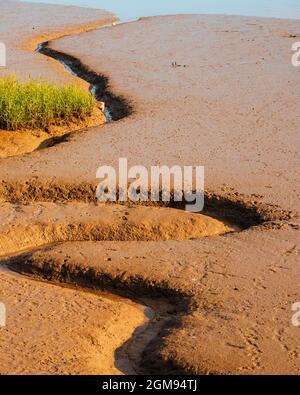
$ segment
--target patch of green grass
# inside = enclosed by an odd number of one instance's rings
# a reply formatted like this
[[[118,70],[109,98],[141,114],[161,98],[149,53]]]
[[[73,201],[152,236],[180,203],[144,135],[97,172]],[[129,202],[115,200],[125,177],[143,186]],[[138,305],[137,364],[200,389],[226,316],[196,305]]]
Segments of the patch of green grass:
[[[19,82],[15,76],[0,78],[0,128],[10,130],[14,130],[22,128],[45,128],[52,124],[57,124],[63,122],[67,123],[75,118],[78,119],[83,119],[90,115],[96,104],[96,100],[94,96],[75,85],[71,85],[59,86],[53,83],[46,82],[29,79],[23,82]]]

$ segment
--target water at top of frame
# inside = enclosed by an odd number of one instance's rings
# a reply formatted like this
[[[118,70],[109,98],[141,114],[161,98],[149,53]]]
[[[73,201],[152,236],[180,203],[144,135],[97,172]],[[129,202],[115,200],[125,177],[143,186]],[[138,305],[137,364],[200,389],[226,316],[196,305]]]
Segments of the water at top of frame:
[[[238,15],[295,19],[300,19],[300,0],[153,0],[149,1],[145,0],[28,0],[31,2],[70,5],[93,8],[98,8],[113,12],[122,22],[132,21],[144,16],[179,14],[217,14]]]

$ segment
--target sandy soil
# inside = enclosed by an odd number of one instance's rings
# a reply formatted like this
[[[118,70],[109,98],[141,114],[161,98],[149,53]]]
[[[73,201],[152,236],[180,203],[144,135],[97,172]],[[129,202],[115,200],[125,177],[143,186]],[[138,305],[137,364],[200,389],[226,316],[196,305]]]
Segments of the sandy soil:
[[[47,131],[40,129],[35,129],[33,130],[29,129],[10,131],[0,129],[0,159],[25,154],[37,150],[46,148],[67,140],[71,133],[80,131],[87,128],[100,125],[106,123],[106,118],[102,111],[96,106],[91,116],[90,116],[83,120],[73,120],[66,124],[62,123],[62,125],[50,125]]]
[[[67,243],[25,254],[10,261],[13,267],[58,281],[80,283],[84,279],[88,283],[115,290],[131,292],[141,298],[149,297],[154,302],[165,296],[176,306],[180,313],[174,315],[167,328],[145,350],[142,366],[145,372],[174,371],[199,373],[262,374],[299,374],[299,329],[291,325],[291,303],[299,299],[299,233],[289,228],[264,232],[255,229],[237,234],[191,241],[139,242],[89,242]]]
[[[145,320],[145,316],[142,308],[130,301],[122,298],[112,298],[99,294],[85,293],[81,290],[69,289],[34,281],[6,271],[0,271],[0,299],[6,305],[7,317],[6,328],[1,328],[0,345],[1,352],[0,365],[0,374],[80,374],[84,372],[88,374],[122,374],[119,370],[115,368],[115,350],[123,344],[132,334],[138,325],[142,325]]]
[[[297,154],[299,121],[297,117],[299,98],[298,69],[291,66],[291,46],[293,39],[287,38],[285,33],[299,31],[299,22],[245,18],[202,16],[178,16],[145,19],[138,22],[121,25],[55,41],[52,46],[77,56],[93,70],[104,73],[110,77],[113,90],[124,95],[135,104],[135,115],[112,126],[101,127],[101,133],[96,129],[71,139],[70,144],[37,154],[13,162],[15,171],[11,171],[10,160],[1,164],[0,174],[8,182],[18,179],[22,184],[33,176],[38,176],[40,184],[55,178],[59,184],[75,180],[77,185],[84,182],[95,182],[95,172],[100,164],[116,164],[121,154],[127,156],[130,164],[204,164],[206,169],[206,185],[219,192],[223,187],[234,188],[238,193],[262,195],[265,202],[279,204],[282,208],[293,209],[298,208],[299,196],[299,160]],[[171,64],[174,60],[189,67],[172,68]],[[155,44],[161,35],[165,38],[159,46]],[[65,155],[71,158],[65,163]],[[185,36],[179,40],[173,38]]]
[[[292,304],[299,301],[299,230],[298,226],[299,194],[299,88],[297,69],[291,66],[292,33],[299,31],[299,22],[256,18],[211,16],[174,16],[143,19],[137,22],[100,29],[52,41],[51,47],[79,58],[94,71],[109,76],[113,92],[127,97],[135,112],[128,118],[71,136],[67,143],[15,158],[1,159],[0,164],[0,198],[3,203],[3,212],[11,216],[3,226],[4,234],[15,224],[15,229],[23,229],[30,215],[38,221],[37,206],[43,205],[39,228],[43,227],[47,218],[73,218],[80,212],[89,226],[94,226],[94,208],[81,209],[78,203],[92,207],[96,182],[95,175],[99,165],[116,164],[120,156],[128,156],[130,164],[206,165],[206,186],[211,192],[207,196],[206,205],[215,204],[220,212],[231,212],[237,224],[244,218],[248,228],[242,232],[190,240],[188,234],[195,231],[182,222],[184,237],[164,237],[165,231],[154,239],[121,241],[114,234],[110,234],[111,241],[69,241],[69,232],[65,233],[65,243],[43,247],[6,260],[14,269],[53,280],[103,288],[137,298],[155,309],[155,302],[165,297],[174,307],[165,325],[144,350],[143,358],[139,361],[140,371],[211,373],[279,373],[300,374],[299,329],[291,326]],[[43,65],[48,60],[28,53],[34,66],[49,72]],[[111,209],[103,208],[103,218],[118,218],[127,208],[115,208],[115,214],[107,214]],[[50,73],[66,73],[51,60]],[[150,210],[156,221],[163,223],[154,208],[141,208]],[[172,216],[167,215],[167,228],[173,227]],[[19,205],[21,212],[16,216],[16,206],[9,207],[8,202]],[[135,225],[141,221],[136,207],[133,214],[137,215]],[[59,230],[60,221],[50,225]],[[174,60],[180,67],[172,67]]]
[[[34,52],[39,43],[68,34],[77,33],[107,24],[117,20],[114,16],[107,12],[99,10],[92,10],[69,6],[60,6],[59,9],[51,5],[28,4],[20,2],[1,0],[0,29],[1,41],[6,45],[7,55],[7,69],[1,69],[0,73],[15,73],[21,78],[28,78],[29,75],[34,78],[46,78],[58,82],[69,82],[82,83],[62,68],[62,66],[51,60],[46,58],[38,53]]]
[[[49,373],[47,374],[62,373],[68,374],[83,373],[97,374],[110,373],[118,374],[122,372],[115,367],[115,350],[131,337],[134,330],[144,322],[145,318],[142,307],[128,300],[63,288],[38,282],[1,270],[0,275],[0,299],[7,307],[7,326],[0,329],[0,356],[0,374]],[[25,79],[29,77],[48,79],[61,83],[76,83],[87,89],[89,85],[74,77],[55,61],[33,52],[39,42],[68,33],[74,33],[100,26],[116,19],[112,15],[103,11],[80,10],[74,7],[62,7],[58,13],[56,7],[1,1],[0,28],[1,42],[6,43],[8,64],[6,69],[0,69],[0,75],[14,73]],[[14,132],[0,131],[0,157],[19,155],[53,143],[53,137],[66,134],[73,130],[103,123],[104,119],[100,110],[92,120],[66,128],[55,128],[47,133],[43,131],[18,131]],[[21,245],[28,246],[22,242],[24,235],[21,231],[16,241],[10,244],[13,249],[19,249]],[[2,215],[1,226],[5,224],[5,211],[8,216],[13,215],[15,208],[9,212],[3,205],[0,210]],[[23,218],[28,226],[31,220],[30,215]],[[10,250],[2,248],[1,253],[6,254]],[[14,34],[12,34],[10,26],[14,26]]]
[[[21,205],[2,204],[0,216],[0,257],[9,254],[43,245],[61,241],[96,240],[112,240],[127,241],[138,240],[142,241],[159,240],[181,240],[212,236],[228,233],[235,230],[233,227],[208,216],[197,214],[187,213],[182,210],[167,208],[141,207],[143,206],[130,207],[115,205],[95,205],[80,203],[64,204],[42,203],[23,206]]]

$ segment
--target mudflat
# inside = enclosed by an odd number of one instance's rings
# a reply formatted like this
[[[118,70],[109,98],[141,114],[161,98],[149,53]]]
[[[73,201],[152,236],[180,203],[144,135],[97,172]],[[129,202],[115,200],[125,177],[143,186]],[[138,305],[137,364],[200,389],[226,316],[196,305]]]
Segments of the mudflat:
[[[114,298],[101,294],[84,293],[80,290],[60,287],[27,279],[5,270],[0,272],[1,300],[5,303],[7,311],[7,319],[6,328],[1,328],[0,346],[1,350],[0,374],[83,374],[119,374],[123,373],[115,365],[115,350],[123,344],[132,334],[138,326],[143,324],[146,319],[143,308],[124,298]]]
[[[135,372],[230,373],[299,373],[299,329],[291,324],[291,305],[299,300],[299,155],[299,71],[291,65],[291,45],[300,28],[299,22],[261,18],[193,15],[144,18],[138,21],[84,32],[84,25],[95,24],[113,17],[86,10],[81,30],[77,18],[67,26],[58,7],[49,7],[46,12],[61,15],[56,21],[56,36],[50,37],[54,29],[40,23],[40,34],[28,33],[22,50],[47,78],[73,78],[54,60],[32,52],[32,41],[40,37],[50,38],[49,47],[58,54],[68,54],[96,73],[109,79],[110,89],[115,95],[125,98],[133,110],[132,114],[113,123],[76,132],[66,142],[25,155],[0,160],[0,197],[6,221],[2,227],[1,241],[13,228],[21,233],[31,214],[36,220],[29,251],[23,252],[20,244],[16,250],[6,242],[2,242],[2,255],[14,253],[2,260],[12,269],[49,280],[109,290],[138,300],[163,316],[163,326],[150,319],[148,343],[137,339],[139,351],[128,349],[134,356]],[[118,157],[127,157],[132,165],[205,165],[206,204],[221,223],[224,212],[243,231],[198,234],[199,227],[209,228],[212,218],[181,218],[182,229],[178,230],[174,218],[180,218],[174,207],[103,206],[95,204],[96,169],[101,165],[117,165]],[[113,218],[115,224],[131,223],[139,237],[120,240],[120,232],[109,231],[105,240],[98,235],[86,239],[105,218]],[[155,221],[166,224],[155,239],[150,237]],[[28,71],[19,62],[15,67],[23,77]],[[147,210],[148,232],[145,228],[143,210]],[[75,222],[77,227],[72,234],[69,224]],[[89,371],[80,363],[81,372]],[[175,211],[170,217],[164,210]],[[30,13],[24,3],[24,13]],[[225,222],[218,225],[224,231]],[[20,48],[13,41],[12,48]],[[44,242],[55,243],[43,247]]]
[[[0,370],[1,374],[82,374],[119,374],[123,373],[115,365],[115,350],[128,340],[137,327],[145,322],[146,318],[143,307],[126,299],[57,286],[35,281],[16,274],[0,265],[0,301],[5,304],[7,313],[6,326],[0,329],[0,350],[1,355]],[[116,19],[110,14],[103,11],[82,10],[75,7],[59,7],[59,11],[53,6],[1,1],[0,30],[1,41],[6,44],[8,67],[0,70],[0,75],[15,73],[21,79],[33,78],[53,81],[57,83],[75,83],[88,90],[88,84],[65,71],[64,67],[34,51],[37,45],[44,40],[72,32],[77,32],[111,22]],[[63,127],[58,132],[50,134],[43,131],[27,130],[11,132],[0,130],[0,157],[17,155],[34,150],[40,145],[48,146],[45,142],[55,135],[70,133],[70,127]],[[2,259],[7,253],[36,245],[36,241],[31,243],[33,235],[27,235],[27,241],[24,245],[24,232],[20,232],[13,242],[6,231],[13,232],[15,216],[23,206],[12,206],[7,211],[4,204],[1,208],[2,219],[1,226],[11,220],[11,225],[2,234],[5,240],[1,253]],[[37,214],[39,210],[38,205],[27,219],[21,214],[26,226],[30,224],[33,213]],[[94,124],[100,124],[104,122],[102,113],[98,111]],[[72,125],[76,129],[87,127],[91,122]],[[45,222],[53,221],[49,216]],[[45,238],[41,243],[45,245]]]

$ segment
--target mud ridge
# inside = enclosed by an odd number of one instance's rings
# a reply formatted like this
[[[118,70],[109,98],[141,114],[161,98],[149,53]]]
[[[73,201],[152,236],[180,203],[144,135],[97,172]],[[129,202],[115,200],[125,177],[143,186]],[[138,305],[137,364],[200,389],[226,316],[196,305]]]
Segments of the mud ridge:
[[[172,285],[164,280],[156,281],[137,275],[124,273],[120,274],[114,274],[108,270],[73,265],[66,260],[62,265],[53,257],[37,259],[33,250],[0,260],[0,262],[16,272],[60,284],[71,284],[87,289],[104,291],[126,297],[150,307],[157,315],[150,320],[148,325],[115,351],[116,363],[126,373],[131,373],[131,367],[137,373],[152,374],[159,373],[170,374],[179,373],[184,374],[191,373],[190,368],[176,363],[170,358],[164,357],[163,351],[165,347],[164,339],[169,332],[182,327],[182,319],[193,313],[197,308],[196,290],[192,290],[188,292]],[[242,230],[254,226],[279,227],[293,219],[294,213],[274,205],[263,203],[261,197],[243,195],[236,192],[217,193],[213,191],[205,191],[205,209],[203,213],[219,219],[223,219],[240,226]],[[42,182],[37,178],[14,182],[2,181],[0,185],[0,199],[9,202],[21,204],[27,204],[31,202],[81,202],[96,203],[96,183],[88,183]],[[83,79],[90,84],[98,100],[105,101],[114,122],[133,114],[133,107],[125,97],[118,96],[111,92],[108,78],[93,71],[78,59],[65,53],[54,50],[50,47],[51,42],[47,41],[39,45],[37,51],[60,62],[78,77]],[[173,197],[169,203],[160,202],[134,203],[143,205],[162,206],[184,209],[185,202],[175,202]],[[58,140],[48,144],[51,145],[62,142]],[[72,230],[70,226],[65,233],[69,234]],[[125,361],[130,361],[130,371],[127,365]],[[113,239],[112,235],[108,235],[105,239]],[[127,205],[134,204],[128,201]],[[47,249],[50,245],[42,248]]]
[[[166,360],[163,355],[164,343],[164,337],[172,330],[181,326],[182,317],[192,313],[196,309],[197,305],[192,292],[188,293],[182,290],[173,288],[165,281],[156,282],[137,276],[114,275],[108,272],[97,271],[91,268],[86,270],[79,266],[64,264],[62,266],[56,263],[55,259],[44,259],[37,262],[30,251],[19,255],[7,258],[1,261],[1,264],[20,274],[29,276],[39,280],[55,283],[78,286],[84,289],[103,291],[122,296],[149,307],[155,314],[143,328],[137,328],[137,332],[115,352],[116,366],[126,374],[134,372],[136,374],[156,374],[160,373],[169,374],[186,374],[191,373],[183,367],[177,365],[171,360]]]
[[[113,121],[116,121],[129,116],[133,113],[133,107],[125,97],[116,95],[110,90],[109,79],[104,75],[96,73],[78,59],[68,54],[55,50],[50,47],[50,41],[38,44],[37,51],[42,54],[50,57],[60,62],[66,66],[71,73],[89,83],[97,99],[104,102],[109,111],[111,117]]]
[[[204,194],[205,204],[203,213],[219,219],[228,221],[239,226],[243,229],[260,225],[277,228],[294,218],[296,214],[290,210],[285,210],[275,205],[265,203],[253,196],[246,195],[235,192],[231,193],[217,193],[213,191],[206,190]],[[0,184],[0,199],[4,202],[27,204],[33,202],[53,202],[57,203],[76,202],[96,203],[96,183],[78,183],[78,184],[58,182],[41,183],[37,178],[32,178],[23,182],[21,181],[12,183],[3,180]],[[174,197],[172,192],[170,202],[163,202],[161,198],[159,202],[129,202],[123,203],[118,201],[106,204],[120,204],[135,205],[162,206],[174,208],[185,209],[186,201],[178,202],[174,201]]]

